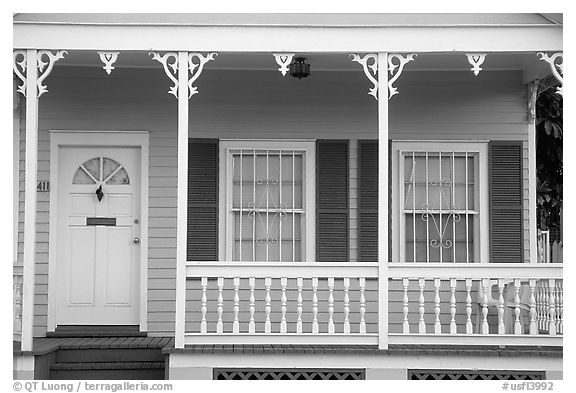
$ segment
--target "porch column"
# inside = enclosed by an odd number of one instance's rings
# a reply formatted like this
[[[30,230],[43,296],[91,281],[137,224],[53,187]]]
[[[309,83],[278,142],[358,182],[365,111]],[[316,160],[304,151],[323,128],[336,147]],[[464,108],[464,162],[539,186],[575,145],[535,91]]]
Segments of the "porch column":
[[[539,80],[534,80],[529,86],[528,109],[529,113],[528,138],[529,194],[529,240],[530,248],[529,263],[538,263],[538,255],[537,234],[538,230],[537,213],[537,173],[536,150],[536,109],[537,93],[539,84]]]
[[[378,260],[379,268],[378,291],[379,296],[378,305],[378,336],[379,349],[388,349],[388,343],[388,239],[389,235],[388,228],[388,166],[389,137],[388,126],[388,103],[389,99],[388,78],[388,53],[378,53],[378,62],[377,60],[378,73],[377,77],[378,83],[378,138],[379,142],[378,151],[378,169],[379,173],[378,182]]]
[[[35,279],[36,228],[36,214],[37,196],[36,192],[37,172],[38,126],[38,100],[37,87],[38,73],[37,50],[32,49],[26,51],[26,136],[25,159],[25,196],[24,229],[23,272],[22,319],[21,351],[31,351],[33,343],[34,309]]]
[[[187,201],[188,193],[187,189],[188,175],[188,123],[189,109],[188,105],[189,101],[188,90],[188,52],[178,52],[178,158],[177,187],[178,191],[177,196],[177,244],[176,267],[176,288],[175,321],[175,348],[184,348],[185,320],[186,276],[186,261],[187,257],[186,253],[187,235]]]

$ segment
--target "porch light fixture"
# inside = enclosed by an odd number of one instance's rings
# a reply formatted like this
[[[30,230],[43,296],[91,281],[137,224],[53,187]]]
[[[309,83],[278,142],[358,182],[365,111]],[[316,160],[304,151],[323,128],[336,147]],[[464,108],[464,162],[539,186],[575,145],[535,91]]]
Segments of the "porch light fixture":
[[[301,79],[310,75],[310,64],[306,63],[304,57],[297,57],[290,65],[289,71],[290,75],[299,79]]]

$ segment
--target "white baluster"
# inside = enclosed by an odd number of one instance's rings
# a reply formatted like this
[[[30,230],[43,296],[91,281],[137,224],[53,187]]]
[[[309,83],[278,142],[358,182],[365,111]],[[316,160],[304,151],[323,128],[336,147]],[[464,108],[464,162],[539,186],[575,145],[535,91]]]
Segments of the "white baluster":
[[[270,318],[271,310],[271,298],[270,294],[271,284],[272,279],[268,276],[265,280],[266,295],[265,300],[265,311],[266,315],[265,326],[265,334],[271,334],[271,322]]]
[[[286,334],[287,332],[287,324],[286,320],[287,302],[286,292],[287,282],[287,278],[283,277],[285,278],[281,278],[281,286],[282,290],[281,301],[281,311],[282,315],[281,322],[281,334]]]
[[[254,318],[255,312],[255,298],[254,294],[255,288],[255,278],[250,276],[249,280],[250,292],[250,298],[249,303],[250,301],[249,310],[250,314],[249,327],[249,334],[255,334],[255,322]]]
[[[535,292],[537,280],[533,279],[529,279],[530,293],[530,326],[529,330],[531,335],[538,335],[537,321],[536,323],[537,317],[537,308],[536,310],[537,305],[535,297]]]
[[[298,293],[297,300],[297,334],[301,334],[303,330],[302,328],[302,324],[303,302],[302,294],[303,284],[303,278],[299,277],[297,280]]]
[[[408,294],[409,280],[408,278],[404,278],[402,279],[403,291],[403,334],[409,334],[410,332],[409,322],[408,318],[409,310],[409,301]]]
[[[329,318],[328,321],[328,333],[330,334],[334,334],[335,332],[334,322],[333,318],[334,308],[334,298],[333,294],[334,284],[334,278],[328,278],[328,286],[329,290],[328,305]]]
[[[359,308],[360,316],[360,321],[359,330],[360,334],[366,334],[366,329],[365,314],[366,310],[365,303],[365,278],[361,277],[363,278],[359,278],[360,296],[359,302],[360,304],[360,310]]]
[[[425,284],[425,279],[421,278],[419,280],[419,286],[420,290],[419,295],[419,333],[421,334],[425,334],[426,332],[426,326],[424,318],[425,310],[424,288]]]
[[[435,334],[441,334],[440,311],[440,298],[439,294],[441,281],[437,278],[435,278],[434,281],[435,295],[434,300],[435,306],[434,310],[435,314],[435,319],[434,330]]]
[[[223,292],[224,278],[222,277],[218,277],[217,281],[218,285],[218,306],[217,310],[218,314],[217,329],[217,334],[223,334],[223,323],[222,319],[223,311]]]
[[[350,334],[350,329],[349,314],[350,310],[349,303],[350,302],[349,298],[349,294],[350,278],[345,278],[343,279],[344,291],[344,326],[343,330],[344,334]]]
[[[450,326],[450,334],[455,335],[453,334],[457,334],[457,327],[455,319],[456,311],[456,301],[455,292],[457,284],[457,280],[452,278],[451,280],[450,278],[450,290],[451,294],[450,299],[450,313],[451,317]]]
[[[556,313],[554,288],[555,290],[555,279],[550,279],[549,282],[549,335],[556,335],[556,325],[555,321]]]
[[[559,293],[558,300],[558,315],[559,313],[558,329],[557,333],[559,334],[563,334],[563,282],[561,279],[558,283],[559,287],[558,288]]]
[[[312,278],[313,298],[313,314],[312,333],[314,334],[318,334],[319,332],[318,321],[317,317],[318,315],[318,299],[317,295],[318,283],[318,279],[319,278],[316,277]]]
[[[481,279],[481,283],[480,281],[482,292],[482,334],[489,334],[489,326],[487,321],[488,307],[488,298],[487,294],[488,290],[488,286],[489,280],[487,279]]]
[[[207,323],[206,319],[207,309],[207,293],[206,295],[207,287],[207,281],[208,281],[207,277],[201,277],[202,294],[201,301],[201,312],[202,316],[201,325],[201,334],[207,334]]]
[[[466,324],[466,334],[473,334],[473,325],[471,320],[472,306],[471,290],[472,286],[472,279],[465,279],[466,295],[466,317],[467,315]]]
[[[520,298],[519,293],[521,284],[520,279],[514,279],[514,287],[515,285],[514,294],[514,301],[515,307],[514,312],[515,316],[514,329],[514,334],[518,335],[522,333],[522,327],[520,321]]]
[[[234,279],[233,277],[234,289],[234,311],[233,332],[235,334],[239,334],[239,292],[240,278],[236,277]]]
[[[542,282],[542,286],[541,290],[542,294],[542,313],[543,319],[542,326],[542,330],[548,330],[549,320],[549,308],[548,285],[548,281],[544,280]]]
[[[498,282],[498,290],[499,294],[498,303],[498,334],[505,334],[504,311],[505,313],[504,301],[504,297],[503,293],[505,285],[505,280],[503,279],[499,279]]]

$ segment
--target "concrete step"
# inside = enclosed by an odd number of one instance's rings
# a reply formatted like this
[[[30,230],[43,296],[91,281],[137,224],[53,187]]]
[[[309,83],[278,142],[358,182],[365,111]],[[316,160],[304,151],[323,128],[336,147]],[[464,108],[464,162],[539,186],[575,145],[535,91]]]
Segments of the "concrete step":
[[[72,363],[95,362],[134,362],[138,361],[155,362],[163,362],[165,356],[160,349],[132,348],[124,348],[120,349],[61,349],[57,351],[56,358],[56,363]]]

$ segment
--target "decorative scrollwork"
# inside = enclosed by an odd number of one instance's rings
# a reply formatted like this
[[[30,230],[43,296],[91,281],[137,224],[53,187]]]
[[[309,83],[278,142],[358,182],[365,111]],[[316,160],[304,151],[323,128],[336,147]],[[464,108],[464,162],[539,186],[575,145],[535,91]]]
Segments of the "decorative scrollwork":
[[[178,54],[174,52],[168,52],[161,56],[158,52],[150,52],[149,55],[151,55],[153,60],[160,62],[163,66],[164,70],[166,74],[171,80],[175,84],[168,90],[169,94],[173,94],[178,99],[178,80],[177,76],[178,68]]]
[[[289,69],[289,65],[291,64],[294,54],[295,53],[274,53],[273,55],[277,63],[280,67],[278,69],[282,74],[284,76],[288,73]]]
[[[436,248],[451,248],[453,245],[453,241],[449,239],[445,239],[446,230],[451,219],[455,222],[459,222],[461,219],[461,215],[458,213],[453,211],[448,213],[444,224],[442,227],[436,220],[435,213],[429,210],[427,204],[422,207],[426,210],[421,216],[423,222],[429,222],[431,217],[435,228],[439,236],[439,239],[431,239],[429,243],[431,247]],[[452,210],[456,210],[456,206],[452,206]]]
[[[120,52],[108,52],[101,51],[97,52],[99,56],[101,61],[105,64],[103,68],[107,73],[109,76],[114,68],[113,65],[117,60],[118,56]]]
[[[548,56],[548,54],[544,52],[538,52],[537,54],[540,58],[542,60],[548,63],[555,78],[560,82],[561,86],[557,88],[557,93],[563,96],[563,52],[554,53],[552,56]]]
[[[214,57],[219,54],[213,52],[209,53],[205,56],[200,53],[193,52],[188,54],[188,59],[189,69],[191,76],[188,82],[189,94],[189,98],[198,93],[197,87],[193,86],[194,81],[195,82],[202,72],[205,64],[210,61],[214,60]],[[195,63],[194,59],[197,59],[198,63]]]
[[[414,54],[406,54],[406,56],[402,56],[401,54],[388,54],[388,70],[391,76],[388,82],[389,95],[389,99],[393,96],[399,93],[397,89],[393,85],[401,74],[405,65],[409,62],[414,60],[414,58],[418,55]],[[394,64],[394,60],[398,60],[398,64]],[[398,69],[395,74],[396,67]]]
[[[471,71],[473,71],[474,75],[477,76],[480,72],[483,69],[479,66],[481,66],[485,60],[486,54],[484,53],[467,53],[466,55],[469,63],[472,65]]]
[[[26,96],[26,88],[27,84],[26,79],[26,66],[27,58],[26,51],[20,50],[15,50],[13,53],[13,68],[14,72],[23,83],[17,87],[17,91]],[[20,61],[16,60],[21,56],[22,60]]]
[[[357,54],[350,54],[352,61],[356,62],[362,65],[364,73],[369,80],[373,85],[373,87],[369,89],[369,94],[373,96],[378,101],[378,85],[377,74],[378,58],[377,54],[367,54],[363,57]]]
[[[39,73],[37,81],[38,91],[38,98],[43,94],[48,91],[47,87],[43,83],[43,82],[51,72],[54,66],[55,62],[64,57],[64,55],[68,53],[67,51],[57,51],[54,55],[51,51],[45,50],[39,50],[37,60]],[[42,60],[43,57],[47,57],[48,61],[46,62]]]

